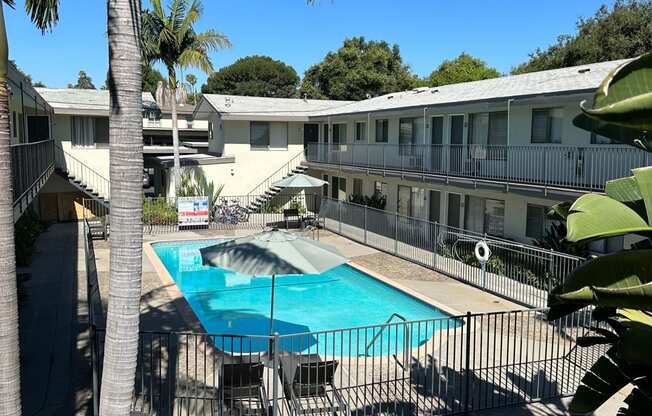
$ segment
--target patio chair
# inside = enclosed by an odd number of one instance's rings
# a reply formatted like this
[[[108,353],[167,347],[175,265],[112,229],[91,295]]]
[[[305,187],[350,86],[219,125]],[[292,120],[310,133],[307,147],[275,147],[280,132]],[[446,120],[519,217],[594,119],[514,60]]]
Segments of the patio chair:
[[[289,354],[280,357],[280,366],[279,371],[282,382],[286,400],[293,415],[338,414],[350,415],[350,410],[339,390],[334,383],[334,376],[339,362],[334,360],[324,361],[316,354],[303,355]]]
[[[223,411],[217,413],[232,415],[248,415],[267,416],[271,414],[271,407],[263,381],[264,364],[261,362],[242,362],[224,363],[219,371],[219,378],[217,396],[223,406]]]

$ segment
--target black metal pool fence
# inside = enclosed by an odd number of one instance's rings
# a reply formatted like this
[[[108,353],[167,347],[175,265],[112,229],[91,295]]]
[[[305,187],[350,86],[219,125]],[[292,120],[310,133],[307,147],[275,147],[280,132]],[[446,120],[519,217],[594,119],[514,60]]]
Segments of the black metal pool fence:
[[[457,228],[360,205],[328,198],[322,198],[319,214],[320,220],[324,228],[358,242],[424,266],[526,306],[539,308],[546,306],[548,292],[563,281],[569,273],[586,259],[579,257]],[[477,242],[484,242],[491,252],[485,264],[480,264],[474,253]]]
[[[580,348],[577,343],[578,338],[590,333],[595,325],[588,308],[553,322],[546,321],[544,309],[523,310],[463,315],[407,322],[395,314],[383,324],[296,334],[256,335],[188,333],[169,331],[141,332],[132,409],[135,414],[162,415],[193,415],[254,414],[269,415],[328,414],[389,414],[404,415],[463,414],[484,409],[499,408],[561,397],[574,393],[583,374],[605,350],[603,346]],[[92,235],[87,226],[85,244],[88,306],[90,314],[91,358],[93,373],[93,413],[98,414],[105,337],[104,322],[94,258]]]
[[[590,312],[584,311],[554,322],[546,322],[543,310],[522,310],[517,311],[476,314],[408,322],[394,321],[379,325],[297,334],[266,336],[222,335],[167,332],[141,332],[132,409],[139,414],[164,415],[194,415],[251,414],[274,415],[323,414],[395,414],[399,415],[448,414],[463,414],[478,410],[505,407],[565,396],[574,393],[583,374],[604,351],[600,347],[578,348],[576,339],[589,331]],[[105,331],[95,328],[93,337],[94,375],[101,381]],[[98,382],[96,394],[101,390]]]

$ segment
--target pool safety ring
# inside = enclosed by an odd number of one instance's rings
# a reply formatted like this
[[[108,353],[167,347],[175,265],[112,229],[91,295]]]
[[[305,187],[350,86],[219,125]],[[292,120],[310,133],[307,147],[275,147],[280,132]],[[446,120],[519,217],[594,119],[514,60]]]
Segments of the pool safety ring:
[[[491,251],[485,241],[481,240],[476,243],[474,251],[475,256],[477,260],[481,263],[486,263],[489,259],[491,255]]]

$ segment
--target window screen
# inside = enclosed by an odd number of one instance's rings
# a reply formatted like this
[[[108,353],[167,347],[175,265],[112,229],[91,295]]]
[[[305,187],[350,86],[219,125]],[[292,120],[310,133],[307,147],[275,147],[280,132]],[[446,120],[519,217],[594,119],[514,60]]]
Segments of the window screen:
[[[269,127],[269,123],[265,122],[260,122],[252,121],[250,126],[250,143],[251,147],[258,148],[269,148],[269,133],[270,129]]]
[[[536,205],[527,204],[526,231],[526,236],[530,238],[537,239],[541,238],[545,232],[546,222],[545,207]]]
[[[531,135],[531,143],[561,143],[561,133],[562,113],[561,109],[554,108],[552,109],[536,109],[532,110]]]

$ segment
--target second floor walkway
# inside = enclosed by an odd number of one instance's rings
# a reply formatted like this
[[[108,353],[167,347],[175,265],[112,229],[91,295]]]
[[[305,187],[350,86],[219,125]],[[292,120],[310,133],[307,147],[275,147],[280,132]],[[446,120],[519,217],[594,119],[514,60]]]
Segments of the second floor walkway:
[[[587,146],[541,145],[440,145],[358,144],[326,144],[316,143],[308,145],[305,159],[311,163],[387,175],[397,174],[401,176],[418,175],[448,180],[457,178],[463,181],[524,185],[575,192],[604,191],[605,181],[631,175],[631,169],[652,165],[652,155],[636,148],[617,145]]]

